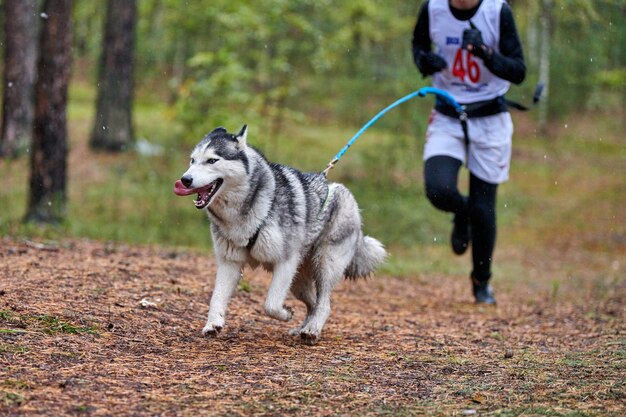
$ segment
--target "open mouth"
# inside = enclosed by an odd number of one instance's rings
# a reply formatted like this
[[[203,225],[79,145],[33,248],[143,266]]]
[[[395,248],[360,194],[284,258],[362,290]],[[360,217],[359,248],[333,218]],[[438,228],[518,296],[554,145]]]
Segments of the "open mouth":
[[[212,198],[216,193],[223,183],[223,179],[220,178],[214,181],[207,186],[202,188],[198,190],[198,195],[196,200],[193,201],[197,209],[201,209],[207,206],[210,202]]]
[[[186,188],[180,180],[176,181],[174,189],[175,194],[181,196],[185,196],[197,193],[197,199],[194,200],[194,204],[197,209],[201,209],[207,206],[211,201],[213,197],[217,192],[223,183],[223,179],[220,178],[203,187],[195,188]]]

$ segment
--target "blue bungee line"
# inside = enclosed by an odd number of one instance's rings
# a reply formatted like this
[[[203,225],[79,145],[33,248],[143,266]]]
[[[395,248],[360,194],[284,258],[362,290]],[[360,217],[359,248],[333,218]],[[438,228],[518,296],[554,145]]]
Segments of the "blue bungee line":
[[[467,141],[467,115],[464,106],[460,105],[450,94],[443,90],[432,87],[424,87],[407,95],[399,99],[382,110],[362,127],[347,143],[336,155],[322,172],[326,176],[343,155],[358,138],[381,117],[387,112],[397,106],[417,96],[424,97],[428,94],[433,94],[445,100],[456,109],[462,124],[466,139]]]

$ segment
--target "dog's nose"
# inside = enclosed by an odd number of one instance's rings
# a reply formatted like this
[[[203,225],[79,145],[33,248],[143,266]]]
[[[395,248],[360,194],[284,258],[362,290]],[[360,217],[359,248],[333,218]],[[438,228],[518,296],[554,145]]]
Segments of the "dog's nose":
[[[181,179],[181,181],[185,187],[189,188],[191,185],[193,181],[193,178],[190,176],[183,176]]]

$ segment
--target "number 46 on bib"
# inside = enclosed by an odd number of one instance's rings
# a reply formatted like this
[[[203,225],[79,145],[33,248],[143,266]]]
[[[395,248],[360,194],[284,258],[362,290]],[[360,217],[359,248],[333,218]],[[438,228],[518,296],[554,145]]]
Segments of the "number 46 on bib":
[[[452,74],[464,82],[466,75],[471,83],[475,83],[479,81],[480,77],[480,68],[473,55],[469,52],[460,48],[456,52],[452,68]]]

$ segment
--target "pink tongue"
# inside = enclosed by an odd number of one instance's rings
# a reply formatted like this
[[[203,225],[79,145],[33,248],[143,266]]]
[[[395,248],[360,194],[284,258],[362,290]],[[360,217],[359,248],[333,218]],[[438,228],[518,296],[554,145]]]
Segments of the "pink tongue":
[[[181,180],[177,180],[174,187],[174,193],[179,196],[185,196],[197,193],[196,189],[191,188],[187,188],[182,184]]]

